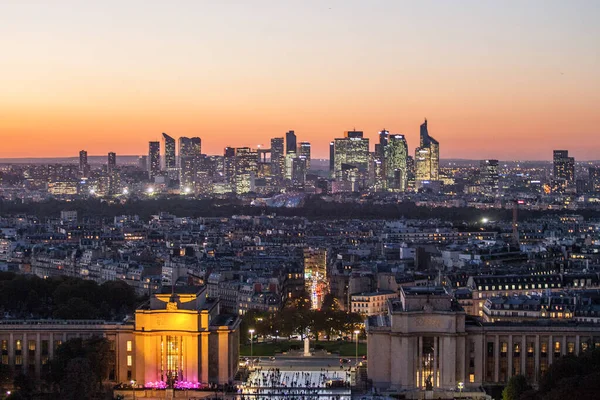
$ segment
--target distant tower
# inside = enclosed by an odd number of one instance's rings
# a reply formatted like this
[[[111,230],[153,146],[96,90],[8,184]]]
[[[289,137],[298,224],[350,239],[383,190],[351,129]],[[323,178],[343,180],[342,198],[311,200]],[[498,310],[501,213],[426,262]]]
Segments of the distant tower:
[[[439,142],[429,135],[426,118],[424,122],[420,127],[420,146],[415,151],[415,169],[417,186],[420,187],[425,181],[437,181],[439,178]]]
[[[293,130],[289,130],[291,131],[286,132],[286,154],[292,153],[296,153],[297,151],[297,140],[295,132]]]
[[[171,168],[176,168],[175,142],[176,144],[175,139],[165,133],[162,133],[162,137],[164,152],[164,169],[167,170]]]
[[[108,154],[107,165],[107,169],[108,173],[109,173],[113,172],[116,167],[116,153],[112,152],[109,152]]]
[[[156,141],[149,141],[149,150],[147,162],[149,177],[151,180],[160,173],[160,142]]]
[[[271,138],[271,174],[278,179],[282,180],[284,176],[285,166],[285,155],[284,150],[285,146],[284,143],[285,139],[282,137],[277,138]]]
[[[86,150],[81,150],[79,153],[79,170],[80,174],[84,177],[87,177],[89,173],[88,155]]]
[[[329,147],[329,166],[330,176],[334,178],[335,170],[335,142],[331,140]]]
[[[300,142],[299,149],[299,157],[304,158],[306,161],[306,168],[307,172],[310,168],[311,161],[311,144],[308,142]]]

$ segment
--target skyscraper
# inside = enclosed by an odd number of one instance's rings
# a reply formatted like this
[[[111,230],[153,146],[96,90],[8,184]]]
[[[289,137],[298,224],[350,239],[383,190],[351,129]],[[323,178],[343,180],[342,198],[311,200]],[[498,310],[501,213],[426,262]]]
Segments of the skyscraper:
[[[239,194],[246,193],[252,190],[253,182],[255,178],[258,166],[258,154],[256,150],[253,150],[248,147],[235,148],[235,177],[234,181],[235,185],[235,192]]]
[[[308,142],[300,142],[299,149],[299,157],[306,159],[306,168],[307,172],[310,168],[311,160],[311,144]]]
[[[489,159],[480,161],[479,173],[480,177],[480,184],[484,193],[496,193],[498,190],[499,177],[498,170],[498,160]]]
[[[196,157],[201,154],[201,137],[179,137],[179,157],[190,157],[188,156]]]
[[[334,178],[335,174],[335,142],[331,141],[329,145],[329,165],[330,177]]]
[[[406,190],[408,173],[407,169],[408,147],[407,142],[404,135],[394,134],[386,138],[386,144],[384,148],[384,173],[386,178],[387,188],[392,190],[404,192]]]
[[[282,180],[284,176],[285,165],[284,142],[284,137],[278,138],[271,138],[271,172],[274,177],[279,180]]]
[[[83,150],[82,149],[79,153],[79,170],[80,174],[84,177],[87,177],[89,172],[88,156],[87,151]]]
[[[554,150],[553,155],[553,176],[555,180],[564,181],[568,183],[572,183],[575,179],[575,175],[574,166],[575,162],[573,157],[569,157],[568,150]]]
[[[292,153],[296,153],[297,149],[297,140],[296,135],[294,131],[290,130],[290,131],[286,132],[286,154]]]
[[[195,186],[197,179],[197,172],[200,164],[201,150],[201,139],[198,137],[180,137],[178,141],[179,149],[179,174],[180,188],[191,190]]]
[[[363,137],[363,131],[347,131],[344,138],[336,138],[334,141],[334,166],[335,178],[338,180],[343,180],[350,176],[352,181],[356,181],[360,186],[364,186],[366,180],[368,176],[369,166],[369,139]],[[344,173],[344,171],[351,171],[351,173]]]
[[[175,143],[176,145],[175,139],[165,133],[162,133],[162,137],[164,152],[164,169],[167,170],[176,167],[176,156]]]
[[[590,191],[593,192],[600,192],[600,167],[589,167],[588,172],[589,181],[588,186]]]
[[[112,152],[110,152],[108,153],[107,164],[107,169],[108,173],[112,173],[116,166],[116,153]]]
[[[376,154],[378,158],[379,158],[382,162],[385,155],[385,147],[387,146],[389,139],[389,131],[388,131],[384,129],[378,133],[379,137],[379,145],[378,143]]]
[[[235,175],[235,148],[229,146],[224,149],[223,172],[225,179],[225,181],[233,187],[234,183]]]
[[[161,168],[160,167],[160,142],[156,141],[149,141],[149,152],[147,162],[148,167],[149,179],[151,180],[160,173]]]
[[[439,178],[439,142],[429,135],[426,118],[424,122],[420,127],[420,147],[416,148],[415,153],[415,163],[417,187],[421,187],[425,181],[437,181]]]

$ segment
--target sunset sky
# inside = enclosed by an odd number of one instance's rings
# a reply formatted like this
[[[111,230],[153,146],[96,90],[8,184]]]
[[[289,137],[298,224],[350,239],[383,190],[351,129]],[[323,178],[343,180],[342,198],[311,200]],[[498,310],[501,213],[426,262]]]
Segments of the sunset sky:
[[[270,139],[295,129],[299,139],[313,143],[313,157],[328,157],[328,141],[350,129],[363,130],[374,143],[377,131],[384,129],[407,135],[411,153],[418,141],[419,124],[427,116],[431,135],[440,142],[441,158],[551,159],[552,148],[568,148],[577,159],[600,159],[600,1],[507,1],[376,1],[327,0],[233,1],[120,1],[0,0],[0,157],[76,156],[82,148],[91,154],[147,154],[149,140],[158,140],[162,131],[174,136],[201,136],[206,154],[222,154],[222,147],[268,145]]]

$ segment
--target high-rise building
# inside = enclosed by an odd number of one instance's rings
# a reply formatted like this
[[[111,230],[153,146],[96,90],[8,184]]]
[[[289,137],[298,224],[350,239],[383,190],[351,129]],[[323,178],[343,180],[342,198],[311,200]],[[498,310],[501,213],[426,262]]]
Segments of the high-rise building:
[[[566,182],[567,184],[574,182],[575,178],[575,162],[573,157],[569,157],[568,150],[554,150],[553,155],[553,176],[555,180],[562,181]]]
[[[160,166],[160,142],[156,141],[149,141],[149,152],[147,161],[149,176],[150,181],[159,174],[161,169]]]
[[[289,130],[291,131],[286,132],[286,154],[292,153],[296,153],[297,151],[297,140],[295,132],[293,130]]]
[[[229,146],[224,149],[223,172],[224,177],[226,182],[233,187],[234,183],[235,175],[236,162],[235,157],[235,148]]]
[[[364,186],[365,182],[368,177],[370,154],[369,153],[369,139],[363,137],[363,132],[359,131],[347,131],[344,138],[336,138],[334,141],[334,175],[337,180],[341,180],[350,179],[356,182],[360,186]],[[344,173],[344,171],[353,171],[350,173]]]
[[[179,149],[179,175],[180,187],[184,190],[192,190],[196,183],[196,177],[200,162],[201,152],[201,139],[198,137],[180,137],[178,141]]]
[[[258,154],[256,150],[253,150],[248,147],[235,148],[235,177],[234,181],[235,187],[235,192],[239,194],[248,192],[252,190],[253,180],[255,179],[258,166]]]
[[[415,151],[415,171],[417,187],[421,187],[426,182],[439,180],[439,142],[429,135],[426,118],[424,122],[420,127],[420,146]]]
[[[202,152],[201,151],[201,137],[179,137],[179,157],[195,157],[199,156]]]
[[[88,155],[86,150],[81,150],[79,153],[79,170],[80,174],[84,177],[88,177],[89,173]]]
[[[330,177],[334,178],[335,174],[335,142],[331,141],[329,145],[329,167]]]
[[[600,192],[600,167],[589,167],[588,172],[588,176],[589,180],[588,187],[591,192]]]
[[[384,129],[378,133],[379,137],[379,141],[376,152],[376,156],[383,162],[383,160],[385,156],[385,147],[387,146],[389,139],[389,131],[388,131]]]
[[[271,172],[274,177],[279,180],[282,180],[284,177],[285,165],[284,140],[283,136],[278,138],[271,138]]]
[[[291,178],[293,186],[300,186],[304,185],[306,180],[307,166],[307,159],[303,157],[296,157],[292,159],[292,171]]]
[[[395,134],[393,135],[388,135],[384,149],[384,168],[387,186],[387,188],[391,190],[404,192],[407,187],[407,179],[408,173],[407,169],[408,147],[405,135]]]
[[[165,133],[162,133],[162,137],[164,152],[164,170],[168,170],[176,167],[176,143],[175,139]]]
[[[311,144],[308,142],[300,142],[299,149],[299,157],[306,159],[306,171],[310,170],[311,158]]]
[[[109,173],[113,172],[116,167],[116,153],[112,152],[110,152],[108,153],[107,164],[107,170]]]
[[[499,164],[498,160],[489,159],[480,161],[479,173],[480,179],[480,184],[482,189],[484,193],[496,193],[498,190],[499,181],[498,164]]]

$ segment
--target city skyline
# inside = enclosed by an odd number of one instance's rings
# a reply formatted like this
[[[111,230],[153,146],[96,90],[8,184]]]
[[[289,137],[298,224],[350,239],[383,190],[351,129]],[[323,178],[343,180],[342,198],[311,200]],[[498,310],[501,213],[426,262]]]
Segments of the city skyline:
[[[178,136],[202,137],[206,154],[221,154],[223,147],[268,145],[270,139],[292,129],[312,145],[313,158],[326,158],[328,142],[345,130],[360,129],[374,144],[381,129],[406,136],[411,155],[418,140],[417,126],[427,116],[433,137],[445,144],[440,158],[550,160],[553,149],[568,148],[576,160],[597,159],[600,150],[598,105],[600,101],[600,63],[593,49],[599,48],[600,29],[595,22],[600,14],[600,3],[585,0],[575,3],[531,1],[514,8],[496,2],[381,2],[374,4],[335,1],[286,4],[264,1],[255,5],[178,2],[176,6],[143,2],[88,4],[64,1],[51,4],[0,4],[0,13],[8,20],[0,29],[4,37],[18,38],[4,44],[1,138],[19,138],[2,143],[0,157],[65,157],[85,148],[92,154],[144,154],[148,140],[160,140],[161,131]]]

